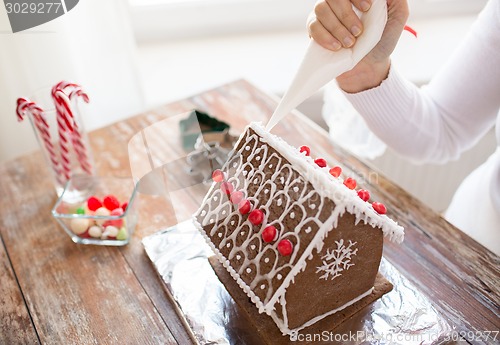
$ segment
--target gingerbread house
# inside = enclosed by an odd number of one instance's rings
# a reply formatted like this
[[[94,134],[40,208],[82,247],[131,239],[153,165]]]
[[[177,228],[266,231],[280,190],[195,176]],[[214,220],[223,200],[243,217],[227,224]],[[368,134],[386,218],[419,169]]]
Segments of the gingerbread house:
[[[195,223],[223,265],[261,313],[269,314],[283,334],[291,334],[349,306],[372,292],[382,254],[384,236],[400,243],[403,239],[403,228],[384,214],[386,209],[381,203],[370,202],[369,192],[357,189],[354,179],[342,179],[339,167],[328,167],[326,161],[320,158],[313,159],[308,147],[293,148],[280,138],[269,133],[260,124],[252,123],[241,136],[224,167],[213,174],[214,182],[194,218]]]

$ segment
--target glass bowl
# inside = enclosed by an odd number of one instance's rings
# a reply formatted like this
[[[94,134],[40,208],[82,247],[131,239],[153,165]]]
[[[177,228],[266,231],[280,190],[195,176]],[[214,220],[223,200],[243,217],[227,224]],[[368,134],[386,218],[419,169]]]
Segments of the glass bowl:
[[[131,178],[88,176],[74,176],[69,180],[52,210],[52,214],[75,243],[114,246],[122,246],[128,244],[137,223],[136,192],[136,186]],[[79,195],[79,199],[68,201],[64,194]],[[92,196],[92,202],[88,200]]]

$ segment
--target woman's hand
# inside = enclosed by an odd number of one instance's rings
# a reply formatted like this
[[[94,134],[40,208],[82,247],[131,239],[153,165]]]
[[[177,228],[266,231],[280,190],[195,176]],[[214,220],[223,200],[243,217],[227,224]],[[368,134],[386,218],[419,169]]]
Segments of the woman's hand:
[[[344,91],[352,93],[358,92],[378,86],[387,76],[390,64],[390,56],[398,41],[408,17],[408,7],[407,0],[387,0],[388,14],[388,20],[381,39],[368,55],[363,58],[354,68],[338,77],[337,82]],[[362,33],[363,29],[361,22],[352,8],[352,4],[361,11],[368,11],[371,5],[371,0],[321,0],[316,3],[314,11],[309,17],[308,24],[308,30],[311,37],[319,44],[325,48],[335,51],[344,48],[352,47],[356,41],[356,37]]]

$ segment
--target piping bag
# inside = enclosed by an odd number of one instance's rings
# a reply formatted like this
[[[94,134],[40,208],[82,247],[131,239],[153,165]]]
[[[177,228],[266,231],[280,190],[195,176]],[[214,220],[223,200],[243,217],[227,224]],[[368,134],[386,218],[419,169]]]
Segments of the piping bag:
[[[313,40],[311,40],[300,66],[291,84],[278,105],[267,125],[266,128],[269,131],[282,119],[296,107],[326,84],[341,74],[351,69],[363,58],[371,51],[380,40],[387,21],[387,5],[386,0],[373,0],[371,7],[367,12],[361,12],[354,8],[363,25],[363,32],[357,39],[353,47],[333,51],[325,49]]]

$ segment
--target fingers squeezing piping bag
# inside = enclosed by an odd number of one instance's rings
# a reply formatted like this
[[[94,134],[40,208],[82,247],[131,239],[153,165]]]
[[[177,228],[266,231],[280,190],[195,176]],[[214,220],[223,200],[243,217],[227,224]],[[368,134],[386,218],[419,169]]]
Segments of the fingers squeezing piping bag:
[[[387,7],[386,0],[373,0],[372,6],[368,12],[362,13],[355,10],[363,24],[364,29],[362,34],[358,37],[356,43],[353,47],[334,51],[327,50],[313,40],[311,40],[301,64],[292,82],[272,116],[266,127],[267,130],[271,130],[276,124],[292,110],[318,90],[339,75],[351,69],[364,57],[371,51],[380,40],[387,21]]]

